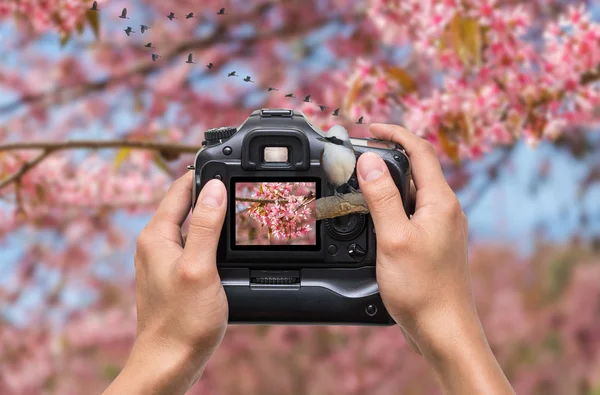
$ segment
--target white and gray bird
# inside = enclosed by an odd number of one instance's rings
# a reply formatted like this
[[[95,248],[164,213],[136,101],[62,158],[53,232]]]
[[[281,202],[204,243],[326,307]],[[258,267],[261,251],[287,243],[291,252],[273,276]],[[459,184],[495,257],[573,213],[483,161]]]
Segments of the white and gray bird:
[[[347,131],[343,126],[335,125],[321,138],[317,138],[325,143],[320,159],[321,165],[326,175],[329,182],[336,188],[335,195],[339,195],[337,188],[348,183],[354,172],[356,165],[356,155]],[[355,192],[354,188],[350,187],[351,191]]]

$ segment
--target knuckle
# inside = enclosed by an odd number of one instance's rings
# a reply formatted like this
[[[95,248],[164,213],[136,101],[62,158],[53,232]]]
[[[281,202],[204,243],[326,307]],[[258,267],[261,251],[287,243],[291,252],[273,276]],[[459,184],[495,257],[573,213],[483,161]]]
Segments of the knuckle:
[[[148,226],[147,226],[142,229],[142,230],[139,235],[136,242],[136,252],[139,251],[146,251],[151,248],[153,243],[152,241],[151,230],[149,230]]]
[[[419,145],[419,151],[423,153],[434,154],[436,153],[435,149],[432,143],[429,141],[425,139],[421,138]]]
[[[204,265],[198,262],[191,262],[187,260],[182,260],[175,266],[177,275],[180,280],[184,283],[191,283],[195,284],[204,283],[210,283],[214,275],[213,271],[209,265]]]
[[[195,215],[190,219],[189,228],[189,233],[198,233],[203,235],[206,234],[210,234],[212,235],[215,230],[217,222],[214,213],[208,212],[200,212],[199,215]]]
[[[453,198],[446,199],[442,205],[442,210],[445,214],[450,216],[459,218],[463,212],[459,201],[456,197],[451,197]]]
[[[385,182],[385,184],[378,187],[373,200],[377,206],[376,210],[388,210],[390,205],[396,204],[401,198],[398,190],[395,185],[389,180],[385,180],[390,182]]]
[[[381,248],[383,252],[392,254],[396,253],[400,250],[404,250],[410,247],[410,237],[403,232],[397,232],[391,229],[385,229],[385,230],[377,234],[377,243],[378,249]]]

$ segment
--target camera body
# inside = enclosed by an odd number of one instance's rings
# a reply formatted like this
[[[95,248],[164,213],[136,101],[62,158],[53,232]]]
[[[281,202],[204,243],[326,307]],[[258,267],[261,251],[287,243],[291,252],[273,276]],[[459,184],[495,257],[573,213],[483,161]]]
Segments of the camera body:
[[[264,109],[254,111],[239,128],[229,127],[213,129],[206,132],[203,147],[195,157],[192,201],[195,205],[202,187],[214,177],[222,180],[228,192],[228,208],[217,251],[217,267],[228,299],[230,323],[390,325],[394,323],[380,299],[375,272],[376,244],[374,227],[369,214],[353,214],[322,220],[316,220],[316,199],[333,195],[334,191],[321,167],[320,157],[324,147],[323,134],[300,112],[287,109]],[[409,214],[410,162],[402,147],[393,143],[371,139],[350,139],[357,157],[366,152],[375,152],[383,158],[403,199],[405,210]],[[356,170],[348,183],[358,189]]]

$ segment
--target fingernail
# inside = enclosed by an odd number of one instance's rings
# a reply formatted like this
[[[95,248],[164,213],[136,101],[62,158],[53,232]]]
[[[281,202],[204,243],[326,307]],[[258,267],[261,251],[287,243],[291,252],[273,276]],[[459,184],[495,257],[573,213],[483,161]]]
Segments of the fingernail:
[[[376,179],[380,177],[383,173],[385,164],[382,158],[378,155],[374,153],[366,153],[362,155],[360,161],[359,159],[358,168],[359,176],[365,181],[371,181]]]
[[[224,185],[220,180],[212,179],[203,187],[200,193],[200,201],[204,204],[210,207],[216,208],[221,206],[225,197],[225,190]]]

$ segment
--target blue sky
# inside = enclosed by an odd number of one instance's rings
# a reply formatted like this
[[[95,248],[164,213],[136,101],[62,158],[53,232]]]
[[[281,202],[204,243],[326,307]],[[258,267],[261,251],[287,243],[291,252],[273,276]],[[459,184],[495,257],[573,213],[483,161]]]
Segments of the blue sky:
[[[472,240],[511,244],[522,253],[530,253],[533,246],[533,232],[542,225],[546,239],[561,243],[580,231],[589,238],[600,233],[600,185],[594,186],[580,201],[576,196],[582,179],[591,165],[600,159],[597,155],[580,162],[546,142],[533,149],[520,142],[512,156],[513,170],[506,168],[502,169],[498,179],[494,182],[469,215]],[[308,68],[315,73],[333,67],[343,67],[345,62],[337,62],[327,50],[317,45],[322,39],[338,31],[351,32],[347,26],[332,24],[307,37],[306,43],[317,48],[311,57],[300,63],[295,63],[289,72],[297,68]],[[4,240],[0,262],[0,279],[8,277],[25,246],[31,238],[48,238],[49,242],[60,243],[56,236],[37,234],[31,229],[16,233]],[[123,213],[115,214],[115,219],[130,236],[127,247],[108,257],[100,258],[95,268],[107,276],[111,276],[110,266],[102,265],[102,260],[110,261],[117,257],[125,262],[131,262],[135,238],[150,216],[129,216]],[[0,26],[0,58],[4,65],[22,69],[28,67],[20,61],[19,53],[9,51],[6,46],[14,35],[13,25],[4,21]],[[62,50],[58,45],[56,37],[49,35],[38,41],[32,49],[55,59],[77,50],[77,43],[72,43]],[[529,187],[541,158],[552,157],[552,169],[546,182],[540,186],[535,194],[529,194]],[[98,124],[90,124],[83,130],[73,130],[72,138],[101,138],[106,136]],[[125,132],[139,121],[134,115],[117,110],[118,129]],[[458,194],[464,205],[469,201],[468,193],[487,179],[484,175],[479,175],[467,189]],[[196,84],[196,89],[214,90],[216,81],[212,79],[200,79]],[[588,229],[579,229],[578,218],[581,211],[589,214],[590,222]],[[0,90],[0,106],[15,99],[14,93]],[[251,75],[251,71],[242,63],[230,64],[242,75]],[[65,297],[75,305],[82,302],[82,293],[76,292]],[[595,19],[600,20],[600,1],[590,1]],[[25,305],[35,305],[37,298],[34,292],[21,302]],[[407,48],[394,52],[394,58],[401,62],[407,54]],[[55,276],[47,272],[47,285],[51,286],[55,281]],[[88,42],[93,39],[89,31],[78,42]],[[251,33],[252,27],[246,27],[237,33],[242,34]],[[250,104],[260,102],[260,96],[250,97]],[[25,309],[13,312],[16,319]],[[18,138],[18,131],[11,131],[12,138]],[[289,49],[283,48],[284,54],[291,56]],[[4,120],[0,114],[0,127]],[[60,117],[60,111],[53,116]]]

